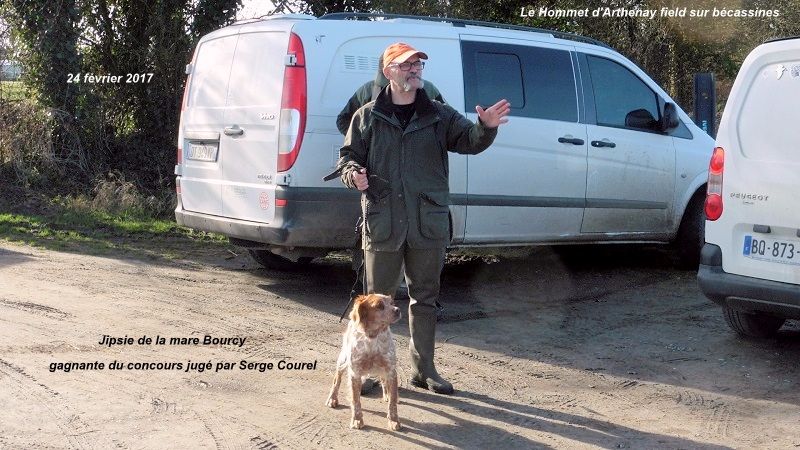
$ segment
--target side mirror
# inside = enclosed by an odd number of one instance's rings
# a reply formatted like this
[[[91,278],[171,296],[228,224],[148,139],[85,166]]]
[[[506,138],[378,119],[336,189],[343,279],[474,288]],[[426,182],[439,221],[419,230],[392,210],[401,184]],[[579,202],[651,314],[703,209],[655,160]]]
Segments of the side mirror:
[[[658,122],[648,110],[644,109],[639,109],[629,112],[625,117],[625,127],[651,130],[655,130],[659,129]]]
[[[662,132],[666,132],[678,127],[679,121],[676,107],[674,103],[668,102],[664,104],[663,110],[661,113],[661,119],[659,127]]]

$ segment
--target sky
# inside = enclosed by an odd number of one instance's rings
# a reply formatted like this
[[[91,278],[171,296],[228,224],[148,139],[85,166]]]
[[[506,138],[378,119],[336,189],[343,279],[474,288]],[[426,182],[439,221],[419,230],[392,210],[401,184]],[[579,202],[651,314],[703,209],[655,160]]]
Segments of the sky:
[[[236,20],[240,20],[257,17],[268,14],[275,7],[271,0],[242,0],[243,7],[237,12]]]

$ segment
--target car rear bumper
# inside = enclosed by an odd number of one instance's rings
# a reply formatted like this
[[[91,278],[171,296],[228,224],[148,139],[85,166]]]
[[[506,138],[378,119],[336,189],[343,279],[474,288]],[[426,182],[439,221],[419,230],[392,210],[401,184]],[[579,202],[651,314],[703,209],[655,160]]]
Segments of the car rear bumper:
[[[355,225],[360,215],[359,196],[358,192],[340,188],[279,188],[276,192],[276,199],[287,201],[285,206],[276,208],[275,220],[271,223],[256,222],[187,211],[179,204],[175,211],[176,220],[178,224],[198,230],[219,233],[227,236],[270,246],[339,249],[352,248],[356,242]]]
[[[726,273],[722,269],[722,253],[718,246],[708,243],[703,247],[698,274],[698,283],[703,293],[710,299],[720,305],[743,311],[766,313],[786,318],[800,319],[800,285],[773,281]]]

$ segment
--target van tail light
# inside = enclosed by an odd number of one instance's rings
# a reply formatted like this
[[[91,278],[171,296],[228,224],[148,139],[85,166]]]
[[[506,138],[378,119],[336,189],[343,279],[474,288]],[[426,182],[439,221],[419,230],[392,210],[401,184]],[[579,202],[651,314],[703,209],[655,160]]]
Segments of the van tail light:
[[[182,154],[182,147],[179,145],[177,149],[177,154],[175,170],[176,179],[176,193],[179,198],[181,194],[180,179],[181,174]]]
[[[709,166],[709,173],[707,187],[707,194],[704,208],[707,219],[713,221],[719,219],[723,211],[723,200],[722,196],[724,164],[724,149],[720,147],[716,147],[713,152]]]
[[[284,75],[279,127],[278,160],[278,171],[285,171],[290,169],[298,157],[305,131],[307,115],[307,84],[304,51],[302,41],[294,32],[290,36]]]

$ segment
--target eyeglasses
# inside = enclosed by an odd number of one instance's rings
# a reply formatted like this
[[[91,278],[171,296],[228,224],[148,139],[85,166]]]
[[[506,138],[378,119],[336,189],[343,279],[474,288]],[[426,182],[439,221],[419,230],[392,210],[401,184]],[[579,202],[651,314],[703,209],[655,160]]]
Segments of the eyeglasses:
[[[409,71],[413,67],[419,69],[423,69],[425,65],[424,61],[419,60],[412,63],[408,62],[398,63],[393,63],[388,66],[391,67],[397,67],[403,71]]]

